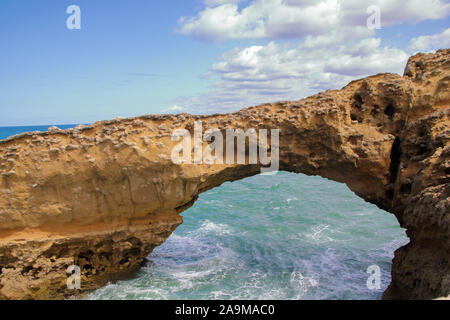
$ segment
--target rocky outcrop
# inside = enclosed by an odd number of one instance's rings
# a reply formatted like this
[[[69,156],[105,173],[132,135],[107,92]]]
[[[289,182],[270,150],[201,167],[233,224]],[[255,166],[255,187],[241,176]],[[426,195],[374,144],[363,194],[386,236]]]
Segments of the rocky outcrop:
[[[279,129],[280,170],[321,176],[345,183],[360,197],[394,214],[410,238],[410,243],[396,251],[393,263],[392,282],[383,297],[407,299],[441,297],[450,294],[450,176],[449,113],[450,50],[441,50],[434,54],[420,54],[410,58],[403,77],[395,74],[381,74],[352,82],[340,91],[327,91],[299,101],[271,103],[249,108],[230,114],[206,116],[179,115],[149,116],[100,122],[67,130],[52,128],[47,132],[22,134],[0,142],[0,299],[60,298],[82,293],[133,273],[152,250],[163,242],[182,221],[180,213],[194,203],[199,194],[223,183],[258,174],[261,168],[259,164],[176,164],[170,160],[171,151],[178,142],[171,140],[171,132],[182,127],[193,133],[194,120],[202,120],[204,130],[215,128],[223,131],[227,128]],[[81,290],[73,291],[66,287],[66,270],[71,264],[81,267]]]

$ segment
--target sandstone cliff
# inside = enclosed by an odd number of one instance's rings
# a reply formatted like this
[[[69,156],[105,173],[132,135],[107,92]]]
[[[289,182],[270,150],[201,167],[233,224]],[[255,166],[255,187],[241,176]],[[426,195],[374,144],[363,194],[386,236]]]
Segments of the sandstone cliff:
[[[449,113],[450,49],[432,54],[420,54],[410,58],[403,77],[395,74],[382,74],[355,81],[338,91],[327,91],[299,101],[272,103],[249,108],[230,114],[207,116],[177,115],[149,116],[100,122],[63,131],[55,128],[43,133],[25,133],[0,142],[0,299],[61,298],[75,294],[66,287],[66,268],[74,264],[80,266],[82,276],[80,293],[96,288],[111,280],[125,277],[133,273],[152,250],[163,242],[183,220],[179,213],[192,205],[200,193],[226,182],[258,174],[261,166],[248,164],[176,165],[170,159],[170,152],[177,142],[170,140],[173,129],[185,128],[192,132],[194,120],[203,120],[203,129],[250,128],[280,129],[280,170],[317,175],[345,183],[359,196],[394,214],[411,239],[410,243],[396,251],[393,265],[392,282],[383,297],[408,299],[447,296],[450,292],[450,174]]]

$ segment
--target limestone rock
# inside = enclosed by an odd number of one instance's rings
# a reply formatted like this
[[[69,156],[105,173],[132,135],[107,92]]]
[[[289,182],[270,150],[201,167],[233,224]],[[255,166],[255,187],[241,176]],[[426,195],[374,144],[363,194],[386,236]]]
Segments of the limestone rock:
[[[192,132],[195,120],[201,120],[207,128],[280,129],[280,170],[317,175],[345,183],[360,197],[394,214],[412,242],[396,251],[392,273],[392,282],[384,297],[407,299],[444,297],[450,293],[450,146],[449,114],[450,49],[431,54],[420,54],[410,58],[404,76],[393,74],[381,74],[352,82],[341,90],[327,91],[299,101],[266,104],[223,115],[193,116],[188,114],[155,116],[151,115],[128,119],[121,118],[66,130],[53,129],[40,133],[24,133],[0,142],[0,299],[56,299],[87,292],[111,280],[123,278],[137,270],[148,254],[165,240],[182,221],[179,213],[193,205],[199,194],[223,183],[258,174],[261,165],[237,164],[175,164],[168,160],[169,152],[178,143],[171,140],[170,133],[173,128],[185,128]],[[81,290],[73,291],[66,288],[66,270],[72,264],[81,267]]]

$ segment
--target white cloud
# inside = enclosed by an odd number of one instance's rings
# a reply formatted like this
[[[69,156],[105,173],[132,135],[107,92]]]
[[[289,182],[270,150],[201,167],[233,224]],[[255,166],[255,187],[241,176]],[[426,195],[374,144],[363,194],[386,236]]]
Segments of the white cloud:
[[[207,93],[196,97],[184,97],[179,100],[191,113],[225,112],[269,101],[290,100],[299,99],[327,89],[338,89],[355,79],[382,72],[392,72],[402,74],[409,55],[403,50],[382,44],[380,39],[374,37],[375,31],[367,28],[366,23],[369,16],[366,9],[373,4],[381,8],[381,26],[384,28],[394,24],[406,22],[417,22],[429,19],[441,19],[450,15],[450,4],[444,0],[305,0],[204,0],[205,6],[195,17],[184,17],[179,20],[180,32],[194,37],[216,41],[228,39],[269,39],[271,43],[233,49],[225,53],[210,69],[209,76],[217,80]],[[423,50],[433,47],[449,46],[450,30],[439,35],[418,37],[410,42],[410,49]],[[279,44],[279,39],[298,39],[285,44]]]
[[[240,10],[236,3],[229,2],[216,6],[208,6],[195,17],[181,18],[179,22],[181,26],[180,32],[187,35],[213,40],[248,38],[285,38],[298,35],[305,35],[309,33],[320,34],[332,28],[338,14],[337,5],[339,0],[324,0],[317,3],[309,1],[256,0]]]
[[[242,107],[254,105],[262,102],[299,99],[326,89],[339,89],[354,79],[382,72],[391,72],[402,73],[409,55],[404,51],[394,48],[381,46],[381,39],[368,38],[357,42],[323,47],[311,48],[304,44],[293,47],[272,42],[264,46],[254,46],[238,49],[234,49],[224,54],[219,62],[211,67],[210,74],[219,78],[218,82],[212,87],[210,93],[194,98],[183,98],[183,103],[188,106],[189,112],[198,113],[237,110]]]
[[[347,49],[339,51],[339,54],[331,56],[327,61],[324,70],[326,72],[355,77],[359,77],[384,72],[394,72],[401,73],[409,56],[406,52],[395,48],[381,47],[381,39],[377,38],[377,39],[372,38],[370,39],[364,39],[357,44]]]
[[[314,36],[327,35],[337,30],[350,36],[356,33],[368,36],[374,33],[366,27],[368,5],[380,6],[382,27],[404,22],[416,22],[428,19],[441,19],[447,17],[450,13],[450,5],[443,0],[432,0],[428,1],[418,0],[397,1],[389,0],[252,0],[244,8],[239,8],[240,0],[205,0],[206,7],[194,17],[183,17],[179,19],[180,30],[182,34],[215,41],[226,39],[259,38],[273,39],[294,38],[302,38],[306,36]]]
[[[410,41],[409,49],[412,51],[426,51],[450,47],[450,28],[439,34],[422,36],[414,38]]]
[[[365,24],[367,17],[366,10],[368,6],[373,5],[378,6],[381,11],[381,17],[382,27],[386,27],[395,24],[406,22],[417,22],[429,19],[436,20],[446,18],[450,13],[450,4],[445,0],[429,0],[427,1],[419,0],[343,0],[341,2],[342,20],[340,21],[344,24],[354,25]]]
[[[178,105],[174,105],[171,107],[166,109],[165,111],[171,113],[177,112],[181,112],[185,109],[184,108]]]

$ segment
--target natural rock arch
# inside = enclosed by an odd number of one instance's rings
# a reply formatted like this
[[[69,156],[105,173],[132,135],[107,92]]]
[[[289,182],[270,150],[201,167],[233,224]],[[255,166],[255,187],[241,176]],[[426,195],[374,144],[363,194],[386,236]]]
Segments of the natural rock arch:
[[[392,273],[392,282],[384,298],[431,298],[448,295],[450,288],[450,209],[449,110],[450,50],[441,50],[434,54],[413,56],[409,61],[403,77],[393,74],[381,74],[353,82],[341,90],[327,91],[299,101],[272,103],[246,109],[230,114],[206,116],[179,115],[152,116],[106,121],[62,131],[52,127],[49,132],[22,134],[0,142],[0,285],[0,298],[56,298],[75,294],[66,287],[66,268],[74,264],[81,267],[81,293],[97,287],[110,280],[124,277],[138,268],[144,258],[167,238],[182,221],[179,213],[192,205],[200,193],[224,183],[260,173],[260,165],[213,164],[177,165],[170,160],[171,149],[178,143],[171,140],[171,132],[179,127],[193,131],[194,120],[202,120],[204,128],[280,129],[280,170],[320,176],[346,183],[357,195],[396,215],[402,227],[406,228],[410,243],[396,251]]]

